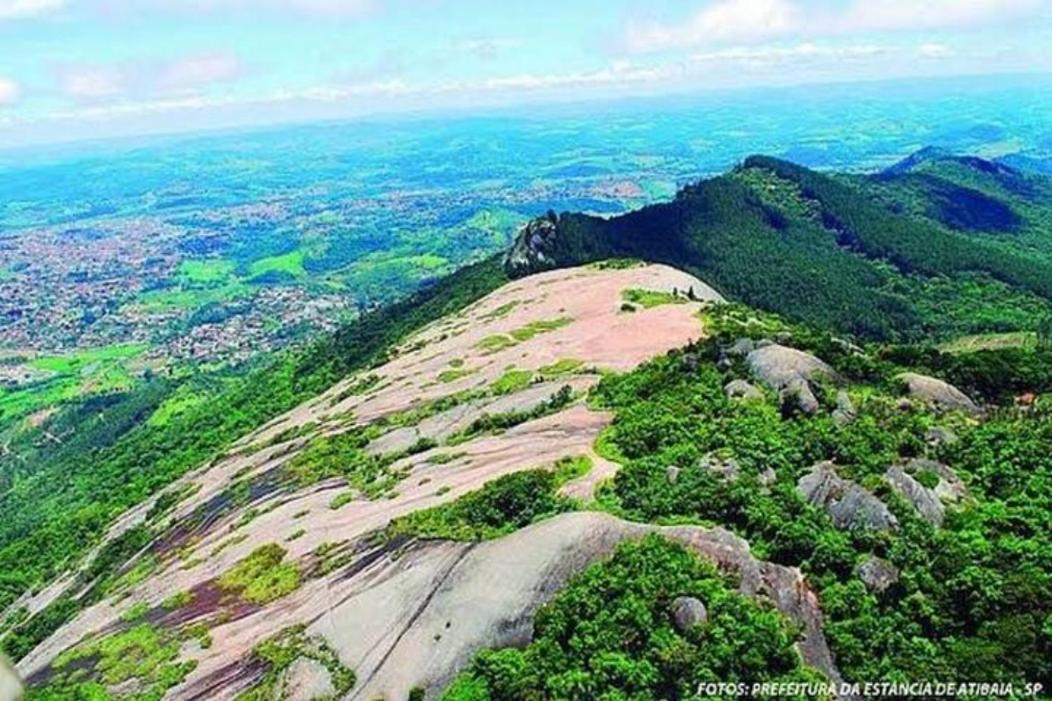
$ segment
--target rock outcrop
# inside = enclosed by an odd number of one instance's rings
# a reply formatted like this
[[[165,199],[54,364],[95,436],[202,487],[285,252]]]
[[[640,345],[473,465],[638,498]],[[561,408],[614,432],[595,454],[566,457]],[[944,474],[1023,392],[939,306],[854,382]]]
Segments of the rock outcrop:
[[[889,467],[885,474],[885,479],[891,487],[912,505],[922,518],[937,526],[941,526],[944,520],[946,503],[956,503],[966,496],[967,490],[964,484],[949,467],[936,461],[920,459],[912,459],[903,463]],[[922,473],[928,473],[937,478],[937,483],[929,488],[920,481]]]
[[[889,587],[897,582],[900,574],[899,569],[885,559],[870,555],[856,567],[855,572],[865,585],[869,591],[876,593],[882,593]]]
[[[359,678],[348,699],[404,699],[415,686],[426,689],[426,697],[435,699],[480,648],[527,644],[531,636],[533,617],[538,608],[552,599],[569,579],[592,563],[609,556],[619,543],[655,532],[680,543],[726,572],[737,575],[743,595],[765,598],[802,628],[802,637],[797,646],[805,663],[840,681],[822,630],[820,605],[799,570],[759,560],[751,554],[747,542],[724,529],[690,526],[660,527],[628,522],[600,513],[569,513],[544,521],[497,540],[480,543],[427,542],[417,544],[400,553],[368,558],[364,566],[351,563],[347,575],[301,589],[282,606],[283,616],[292,616],[296,607],[309,607],[320,598],[328,603],[311,621],[307,634],[323,636]],[[173,698],[190,699],[211,686],[211,677],[237,677],[237,670],[215,665],[206,657],[184,685],[174,690]],[[261,612],[231,624],[226,634],[256,639],[262,618],[272,614]]]
[[[762,392],[756,387],[745,380],[738,379],[730,382],[723,388],[728,398],[748,401],[759,400],[763,398]]]
[[[832,413],[832,417],[835,423],[842,426],[852,423],[857,417],[857,411],[847,391],[841,390],[837,392],[836,402],[836,406]]]
[[[811,504],[823,508],[830,516],[837,527],[842,529],[857,527],[873,530],[888,530],[897,528],[898,520],[879,499],[856,483],[838,476],[834,465],[827,461],[813,466],[812,470],[798,480],[797,489],[798,493]]]
[[[708,620],[707,610],[703,602],[694,597],[682,596],[674,599],[671,605],[671,611],[675,625],[680,632],[685,632],[691,628]]]
[[[553,216],[545,216],[530,221],[522,228],[504,260],[505,269],[513,276],[519,276],[555,267],[556,263],[550,252],[554,247],[558,234],[557,219]]]
[[[931,405],[946,411],[958,410],[973,415],[979,414],[980,410],[973,400],[960,390],[947,382],[928,376],[915,373],[903,373],[895,377],[902,384],[910,397]]]
[[[293,663],[286,671],[283,681],[281,698],[290,701],[319,701],[333,698],[336,692],[331,675],[324,665],[314,659],[300,658]]]
[[[797,409],[808,415],[816,413],[820,407],[811,383],[822,379],[835,380],[837,375],[828,364],[811,354],[774,343],[766,345],[759,345],[746,356],[746,361],[753,376],[771,388],[779,392],[784,408]]]

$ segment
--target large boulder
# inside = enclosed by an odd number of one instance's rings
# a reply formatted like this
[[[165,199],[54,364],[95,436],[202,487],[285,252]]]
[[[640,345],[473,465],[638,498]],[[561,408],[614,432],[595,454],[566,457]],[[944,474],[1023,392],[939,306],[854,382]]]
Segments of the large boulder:
[[[730,356],[739,357],[746,356],[754,350],[756,346],[755,342],[752,339],[745,337],[737,339],[731,346],[726,348],[725,353]]]
[[[822,462],[812,466],[811,470],[798,480],[797,491],[808,502],[825,510],[838,528],[860,527],[870,530],[890,530],[898,527],[897,519],[878,498],[854,482],[838,476],[834,465],[829,462]]]
[[[671,605],[671,611],[675,625],[680,632],[685,632],[691,628],[707,621],[708,615],[706,607],[698,598],[682,596],[676,598]]]
[[[778,393],[782,410],[790,412],[798,411],[808,416],[816,414],[820,410],[820,405],[809,384],[801,379],[796,379]]]
[[[801,380],[810,382],[821,379],[836,379],[836,374],[830,366],[812,354],[774,343],[755,349],[746,356],[748,367],[754,376],[768,386],[776,390],[781,390]]]
[[[759,389],[745,380],[737,379],[728,383],[724,388],[725,393],[728,398],[749,401],[763,399],[763,394]]]
[[[945,516],[945,503],[956,503],[965,497],[967,493],[965,485],[949,467],[936,461],[921,459],[911,459],[902,463],[889,467],[885,474],[885,479],[892,488],[914,507],[920,516],[934,525],[941,526]],[[923,473],[933,475],[938,481],[932,486],[926,486],[921,480],[927,480]]]
[[[981,412],[975,402],[960,390],[947,382],[925,375],[907,372],[896,376],[896,380],[901,383],[907,393],[913,398],[932,405],[942,410],[949,411],[959,410],[973,415]]]
[[[813,355],[802,351],[775,343],[758,346],[746,356],[746,361],[751,373],[760,381],[778,392],[784,409],[797,410],[809,415],[816,413],[820,407],[811,383],[823,379],[836,380],[836,374],[830,366]]]
[[[892,489],[909,502],[922,518],[937,526],[941,526],[945,515],[944,507],[931,489],[925,487],[903,468],[902,464],[889,467],[885,474],[885,479]]]
[[[870,555],[856,567],[855,572],[870,592],[881,593],[898,581],[900,572],[893,564],[881,558]]]

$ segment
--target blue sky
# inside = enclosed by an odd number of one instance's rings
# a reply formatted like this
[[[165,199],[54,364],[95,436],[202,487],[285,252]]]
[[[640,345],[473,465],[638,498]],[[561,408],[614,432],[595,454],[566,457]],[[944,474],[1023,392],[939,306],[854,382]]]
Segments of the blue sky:
[[[0,0],[0,145],[340,117],[383,112],[503,107],[539,102],[775,85],[917,77],[1052,71],[1052,0]]]

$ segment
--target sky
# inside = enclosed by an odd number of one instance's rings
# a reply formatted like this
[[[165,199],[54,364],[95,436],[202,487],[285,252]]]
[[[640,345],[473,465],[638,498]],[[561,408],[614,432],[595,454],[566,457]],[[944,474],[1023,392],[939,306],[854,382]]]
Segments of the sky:
[[[969,75],[1052,73],[1052,0],[0,0],[0,147],[146,133],[162,133],[386,113],[504,108],[547,102],[769,86]]]

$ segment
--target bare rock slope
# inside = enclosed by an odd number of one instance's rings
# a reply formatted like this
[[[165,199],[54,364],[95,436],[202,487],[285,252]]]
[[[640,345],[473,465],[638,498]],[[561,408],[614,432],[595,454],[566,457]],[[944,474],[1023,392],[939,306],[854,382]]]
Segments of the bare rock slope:
[[[311,622],[308,632],[324,636],[359,675],[359,681],[349,699],[405,699],[413,688],[422,687],[433,698],[480,648],[525,644],[531,638],[533,614],[573,576],[593,562],[610,554],[619,543],[654,532],[675,539],[724,570],[740,576],[742,593],[766,599],[801,626],[804,638],[798,647],[805,662],[838,680],[822,631],[819,605],[798,570],[756,560],[744,540],[720,528],[680,527],[665,528],[626,522],[601,513],[571,513],[545,521],[500,539],[479,544],[439,542],[420,544],[397,557],[384,556],[349,579],[331,582],[325,595],[331,604]],[[201,671],[181,695],[190,698],[205,698],[215,689],[210,680],[239,676],[236,669],[221,668],[218,654],[202,660]],[[259,623],[248,618],[238,624],[247,636]]]
[[[371,699],[369,689],[401,689],[399,655],[428,650],[426,660],[412,666],[437,680],[445,664],[468,654],[469,647],[489,642],[482,630],[500,618],[521,625],[539,597],[523,595],[519,605],[517,587],[550,587],[619,540],[625,527],[608,527],[607,545],[566,541],[555,532],[543,530],[552,544],[538,543],[536,559],[524,558],[514,577],[496,567],[471,564],[478,558],[499,557],[499,546],[438,543],[372,567],[359,557],[350,569],[326,571],[319,564],[332,549],[354,554],[365,550],[368,536],[400,516],[448,502],[511,472],[550,467],[562,457],[590,457],[594,472],[566,486],[565,492],[583,500],[617,468],[594,454],[592,445],[611,417],[588,408],[582,399],[602,371],[631,369],[643,361],[700,337],[704,332],[697,314],[702,300],[719,301],[719,295],[696,278],[666,266],[640,265],[613,269],[597,266],[554,271],[515,281],[455,315],[430,324],[392,351],[388,363],[347,379],[236,443],[229,454],[180,479],[168,492],[185,496],[169,515],[161,536],[130,565],[149,574],[131,580],[120,594],[87,607],[19,662],[19,671],[31,680],[44,678],[55,657],[87,639],[125,628],[133,612],[144,610],[161,625],[205,624],[212,645],[184,645],[178,660],[197,664],[183,684],[169,692],[169,698],[232,698],[247,683],[244,675],[222,676],[244,662],[255,645],[293,625],[310,624],[360,677],[354,693]],[[302,575],[297,589],[273,601],[229,603],[218,584],[224,574],[265,545],[278,545]],[[355,431],[366,437],[365,453],[379,458],[383,466],[373,491],[354,487],[338,473],[307,480],[294,469],[296,460],[328,439]],[[429,622],[444,615],[465,629],[460,643],[431,648],[417,638],[435,636]],[[628,290],[660,291],[667,302],[627,313],[621,306]],[[305,663],[293,671],[295,687],[326,686]],[[476,425],[480,416],[514,417],[510,427],[496,432]],[[148,501],[122,519],[120,530],[142,522],[155,503]],[[476,618],[437,607],[469,602]],[[189,593],[195,603],[172,611],[170,602]],[[428,595],[431,606],[420,606],[436,577],[447,584]],[[670,293],[692,289],[694,300]]]

